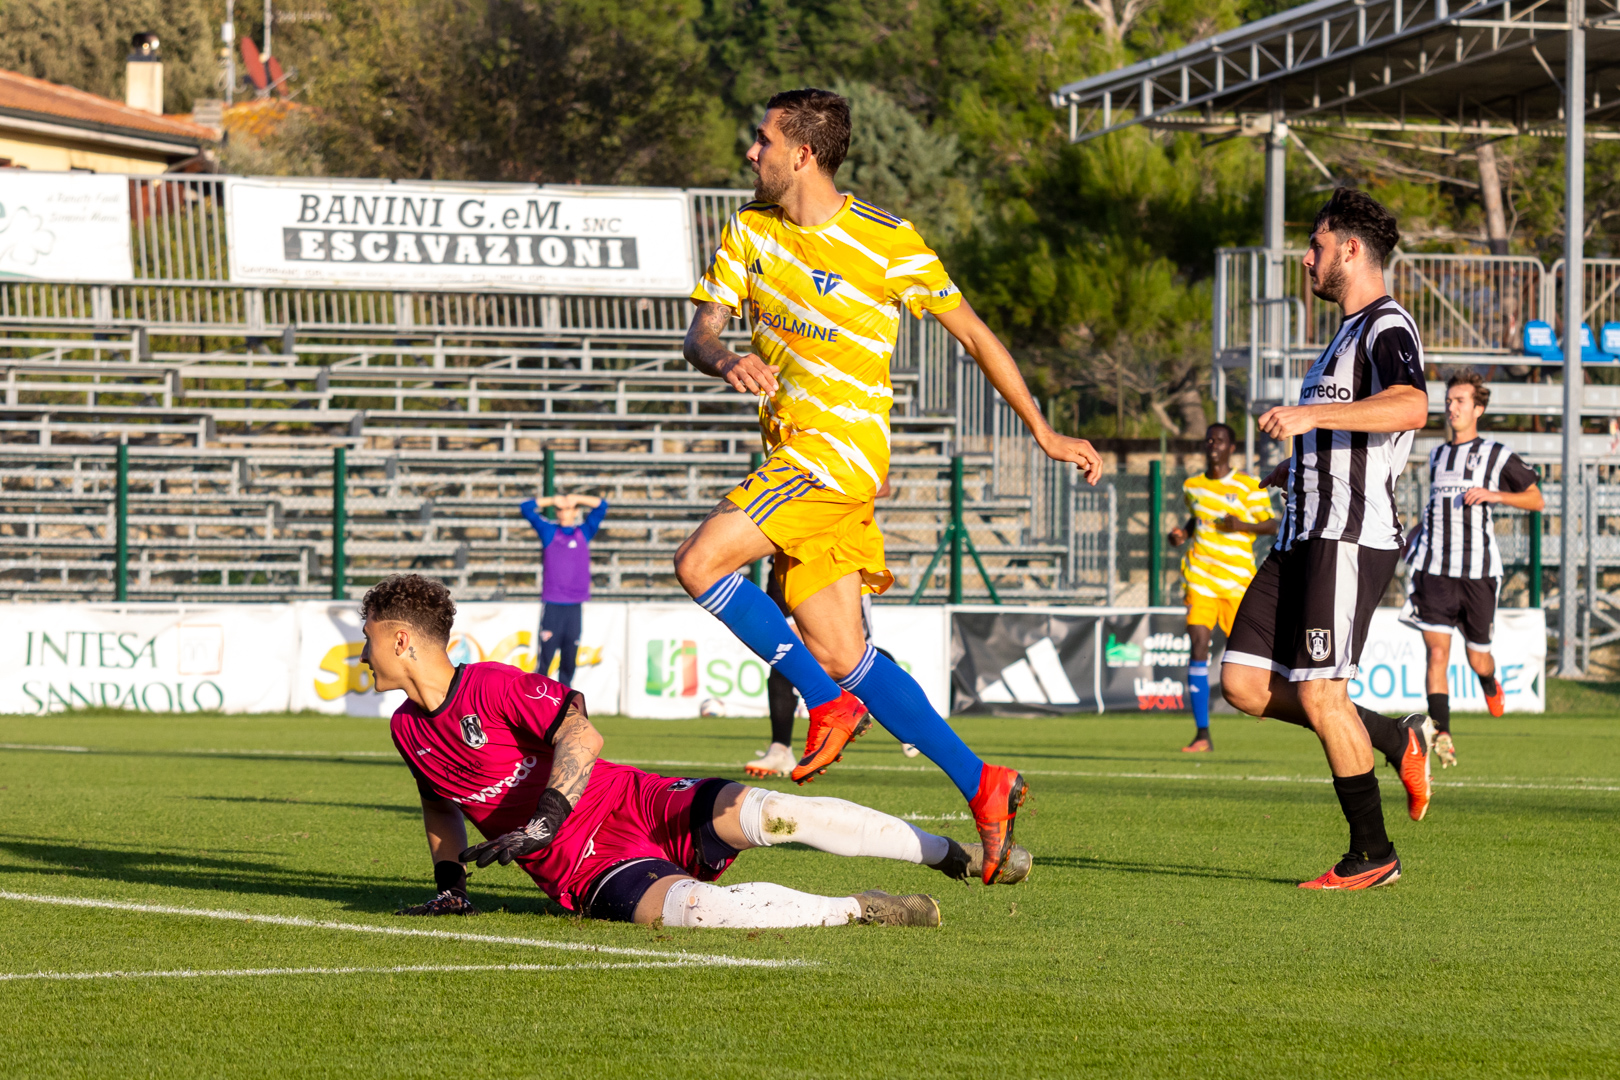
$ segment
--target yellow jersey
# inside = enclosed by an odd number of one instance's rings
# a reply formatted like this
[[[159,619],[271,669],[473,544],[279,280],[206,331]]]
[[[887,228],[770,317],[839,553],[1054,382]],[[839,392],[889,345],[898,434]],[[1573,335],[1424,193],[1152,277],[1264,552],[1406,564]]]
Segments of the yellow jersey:
[[[870,501],[887,473],[890,452],[889,419],[893,398],[888,365],[896,344],[902,302],[915,314],[947,312],[963,299],[938,258],[910,223],[846,194],[841,209],[823,225],[806,228],[791,223],[777,204],[750,202],[729,218],[710,266],[692,294],[693,303],[718,302],[740,318],[745,301],[751,309],[753,351],[767,363],[779,366],[777,392],[760,402],[760,423],[767,452],[800,466],[821,486],[860,501]]]
[[[1232,470],[1219,480],[1201,473],[1190,477],[1182,484],[1189,512],[1196,520],[1191,545],[1182,561],[1182,573],[1188,592],[1219,599],[1236,599],[1243,595],[1256,570],[1253,552],[1254,535],[1246,532],[1218,530],[1214,525],[1229,513],[1244,523],[1257,523],[1273,518],[1271,499],[1254,477]]]

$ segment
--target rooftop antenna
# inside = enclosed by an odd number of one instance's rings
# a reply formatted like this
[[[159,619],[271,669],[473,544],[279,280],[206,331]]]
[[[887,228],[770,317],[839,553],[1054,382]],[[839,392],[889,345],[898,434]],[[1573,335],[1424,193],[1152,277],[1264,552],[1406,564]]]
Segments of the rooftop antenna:
[[[272,0],[264,0],[264,42],[262,56],[267,61],[272,57],[272,27],[273,21]]]
[[[224,69],[224,98],[227,105],[233,103],[237,78],[235,66],[235,53],[233,48],[235,39],[234,16],[234,0],[226,0],[225,17],[221,31],[222,43],[221,58]]]

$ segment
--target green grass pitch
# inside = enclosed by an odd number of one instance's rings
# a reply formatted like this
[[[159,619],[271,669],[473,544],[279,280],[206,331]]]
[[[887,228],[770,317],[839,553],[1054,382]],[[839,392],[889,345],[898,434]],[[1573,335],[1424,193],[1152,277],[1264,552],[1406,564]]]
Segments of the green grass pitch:
[[[1407,871],[1396,886],[1359,894],[1302,893],[1294,884],[1327,869],[1346,840],[1316,740],[1289,725],[1216,717],[1217,754],[1195,759],[1177,752],[1191,731],[1186,717],[958,721],[959,729],[984,756],[1026,769],[1034,792],[1018,835],[1037,857],[1031,881],[1016,887],[961,886],[921,867],[825,855],[792,845],[743,854],[725,881],[763,879],[826,893],[932,891],[945,920],[939,931],[857,927],[776,932],[677,931],[580,921],[554,909],[515,867],[474,872],[471,894],[489,913],[476,919],[402,920],[390,912],[433,891],[414,788],[378,720],[300,717],[0,717],[0,1058],[10,1076],[516,1077],[683,1076],[795,1077],[1030,1076],[1612,1076],[1619,1073],[1620,737],[1612,695],[1559,686],[1547,717],[1458,718],[1459,768],[1441,773],[1428,821],[1409,822],[1399,781],[1381,767],[1386,816]],[[968,839],[963,803],[942,775],[880,734],[865,739],[810,794],[849,798]],[[674,775],[742,776],[740,764],[763,744],[763,720],[656,722],[603,718],[607,757]],[[275,917],[257,921],[135,908],[68,906],[22,896],[83,899]],[[426,930],[506,940],[370,933],[353,927]],[[125,977],[15,978],[40,972]]]

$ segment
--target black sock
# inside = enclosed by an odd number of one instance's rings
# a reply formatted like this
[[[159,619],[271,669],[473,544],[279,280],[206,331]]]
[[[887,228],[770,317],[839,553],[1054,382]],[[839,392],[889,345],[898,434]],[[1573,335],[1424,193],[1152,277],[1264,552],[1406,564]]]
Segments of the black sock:
[[[442,860],[435,863],[434,868],[435,883],[438,891],[455,890],[465,893],[467,879],[464,865],[457,860]]]
[[[1333,785],[1350,828],[1350,853],[1375,861],[1386,859],[1394,850],[1387,836],[1380,799],[1376,769],[1358,776],[1333,778]]]
[[[1427,695],[1428,701],[1428,714],[1439,732],[1448,732],[1450,716],[1448,693],[1431,693]]]
[[[1497,688],[1497,684],[1494,675],[1480,675],[1478,676],[1482,689],[1487,696],[1495,695]]]
[[[768,680],[768,700],[771,724],[771,742],[792,746],[794,721],[798,700],[797,695],[791,682],[773,669]]]
[[[1373,747],[1384,754],[1389,764],[1398,768],[1400,759],[1405,750],[1406,740],[1397,720],[1358,705],[1356,709],[1367,731]]]
[[[1206,726],[1207,727],[1197,727],[1195,734],[1195,740],[1200,739],[1210,739],[1210,728]]]

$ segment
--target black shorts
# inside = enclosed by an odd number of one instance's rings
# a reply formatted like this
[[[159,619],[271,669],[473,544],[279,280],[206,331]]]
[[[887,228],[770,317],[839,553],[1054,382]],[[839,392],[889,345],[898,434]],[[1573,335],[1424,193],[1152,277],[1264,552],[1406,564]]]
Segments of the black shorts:
[[[692,877],[692,871],[670,860],[654,857],[644,857],[617,862],[597,876],[587,887],[581,913],[587,917],[615,921],[633,922],[634,912],[648,890],[658,881],[670,876]],[[721,778],[708,778],[699,782],[694,790],[689,815],[689,826],[696,856],[708,867],[723,868],[740,853],[719,838],[713,824],[715,806],[720,793],[731,781]]]
[[[1409,597],[1410,611],[1403,612],[1402,621],[1424,631],[1450,633],[1454,627],[1461,630],[1469,650],[1490,653],[1499,582],[1497,578],[1459,578],[1414,571],[1411,576]]]
[[[1239,607],[1223,658],[1223,663],[1267,668],[1294,681],[1334,678],[1354,678],[1373,615],[1399,561],[1400,551],[1370,548],[1343,541],[1312,539],[1295,543],[1287,552],[1274,549],[1256,573]]]

